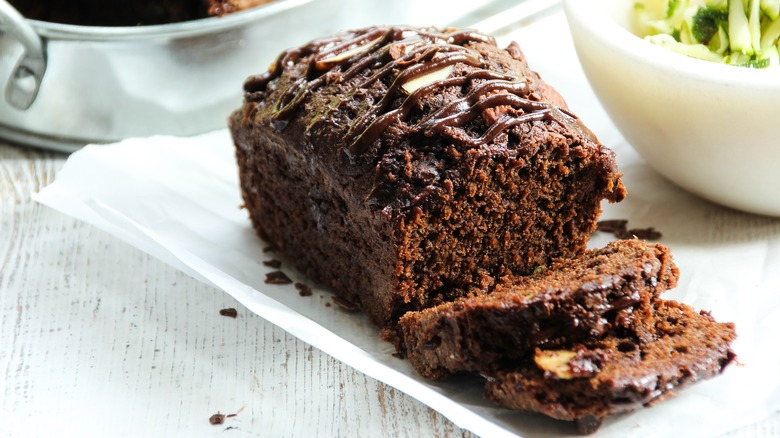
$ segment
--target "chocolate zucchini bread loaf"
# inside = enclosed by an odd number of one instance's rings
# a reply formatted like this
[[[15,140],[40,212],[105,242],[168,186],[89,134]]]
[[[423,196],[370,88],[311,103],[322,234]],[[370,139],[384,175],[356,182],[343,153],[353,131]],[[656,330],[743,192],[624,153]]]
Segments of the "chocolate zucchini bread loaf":
[[[502,276],[531,274],[537,266],[547,266],[552,259],[581,255],[599,214],[601,200],[620,201],[626,195],[612,153],[567,109],[561,97],[530,70],[516,43],[500,50],[492,37],[466,30],[395,27],[371,27],[320,39],[283,52],[267,72],[246,80],[244,105],[230,116],[229,123],[236,147],[243,199],[257,233],[293,265],[314,280],[330,287],[342,299],[360,306],[380,327],[394,326],[402,314],[456,299],[473,287],[486,289]]]
[[[635,339],[618,334],[611,334],[603,339],[574,346],[566,350],[537,350],[533,358],[490,376],[486,388],[486,396],[500,405],[514,409],[539,412],[558,419],[576,421],[581,432],[588,433],[595,431],[606,417],[650,405],[673,395],[678,390],[692,383],[718,375],[735,357],[729,346],[736,336],[733,324],[716,322],[705,312],[699,313],[679,302],[658,300],[655,304],[654,318],[657,338],[651,342],[639,343]]]
[[[676,286],[679,274],[667,247],[638,240],[614,241],[604,248],[587,252],[579,258],[556,260],[548,267],[529,277],[511,278],[500,284],[489,294],[460,299],[416,312],[409,312],[400,319],[406,353],[411,363],[423,376],[438,379],[456,372],[493,372],[512,361],[524,358],[537,347],[546,349],[563,347],[577,341],[599,339],[609,330],[635,342],[647,342],[655,338],[655,323],[652,303],[663,292]]]

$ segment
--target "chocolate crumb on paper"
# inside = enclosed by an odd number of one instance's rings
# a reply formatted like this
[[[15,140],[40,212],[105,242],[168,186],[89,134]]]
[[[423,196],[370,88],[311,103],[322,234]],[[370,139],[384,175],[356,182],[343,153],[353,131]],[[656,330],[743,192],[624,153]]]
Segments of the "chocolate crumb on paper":
[[[291,284],[292,280],[282,271],[273,271],[266,274],[265,284],[271,284],[278,285]]]
[[[219,314],[223,316],[233,318],[237,318],[238,314],[236,309],[234,308],[224,308],[219,310]]]
[[[663,235],[652,227],[647,228],[636,228],[628,230],[628,233],[632,236],[644,240],[659,240]]]
[[[636,238],[644,240],[657,240],[663,236],[659,231],[652,227],[644,228],[636,228],[628,229],[628,220],[622,219],[615,219],[613,220],[602,220],[597,223],[597,231],[611,233],[619,239],[625,239]]]
[[[276,269],[280,268],[282,266],[282,262],[278,260],[274,259],[270,259],[272,260],[263,261],[263,265]]]
[[[311,288],[307,285],[303,283],[297,282],[293,285],[299,292],[299,296],[305,297],[312,296],[313,292]]]
[[[218,411],[209,418],[209,423],[213,425],[218,425],[223,424],[226,418],[230,418],[235,417],[244,410],[245,407],[241,407],[239,410],[234,413],[230,414],[223,414]]]
[[[627,233],[627,227],[628,221],[623,219],[618,219],[614,220],[603,220],[597,222],[597,231],[600,231],[614,234],[616,237],[621,238]]]
[[[337,306],[343,310],[351,313],[359,311],[359,307],[357,304],[338,296],[333,296],[332,300]]]

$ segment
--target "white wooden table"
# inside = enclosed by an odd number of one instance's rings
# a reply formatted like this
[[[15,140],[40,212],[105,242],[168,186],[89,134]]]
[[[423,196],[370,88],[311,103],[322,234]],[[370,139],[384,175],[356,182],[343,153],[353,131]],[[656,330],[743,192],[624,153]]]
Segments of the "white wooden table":
[[[247,311],[225,293],[201,283],[97,229],[31,201],[31,195],[53,180],[67,156],[0,144],[0,403],[0,436],[225,436],[312,436],[335,437],[400,436],[473,436],[417,401],[325,355]],[[769,420],[727,435],[733,437],[780,436],[780,413]],[[215,413],[234,414],[219,425],[210,425],[209,418]],[[220,309],[234,307],[239,312],[236,319],[219,315]]]
[[[67,156],[0,144],[0,436],[144,436],[318,436],[327,437],[410,436],[472,436],[421,403],[321,353],[246,310],[226,293],[201,283],[101,231],[34,202],[30,195],[52,181]],[[215,413],[236,414],[219,425],[210,425],[209,418]],[[236,319],[219,315],[219,309],[234,307],[239,312]]]

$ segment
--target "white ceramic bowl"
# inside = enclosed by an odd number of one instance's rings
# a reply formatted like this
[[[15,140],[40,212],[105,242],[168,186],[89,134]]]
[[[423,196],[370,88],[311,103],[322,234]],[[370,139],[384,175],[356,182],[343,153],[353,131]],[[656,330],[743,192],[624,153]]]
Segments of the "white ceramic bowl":
[[[630,32],[630,14],[634,0],[566,0],[565,9],[577,52],[586,75],[603,106],[623,135],[653,168],[678,185],[709,200],[734,208],[761,214],[780,216],[780,69],[758,70],[730,66],[689,58],[648,43]]]

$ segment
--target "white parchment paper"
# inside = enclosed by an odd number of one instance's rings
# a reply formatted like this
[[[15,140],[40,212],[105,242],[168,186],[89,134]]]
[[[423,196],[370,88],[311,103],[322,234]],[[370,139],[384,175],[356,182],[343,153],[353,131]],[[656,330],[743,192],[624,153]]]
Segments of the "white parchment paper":
[[[305,341],[365,373],[395,387],[445,415],[457,425],[486,437],[513,436],[561,436],[573,433],[571,426],[538,416],[496,408],[481,398],[482,386],[479,378],[435,384],[418,377],[407,362],[393,357],[393,346],[378,340],[378,330],[362,316],[326,306],[316,296],[329,293],[315,288],[315,297],[301,297],[292,286],[264,285],[265,273],[273,270],[261,264],[275,255],[263,252],[264,243],[256,238],[241,203],[231,141],[226,130],[191,138],[157,137],[127,140],[114,145],[87,147],[72,155],[55,181],[36,196],[37,201],[88,222],[232,295],[250,310]],[[671,247],[682,273],[681,285],[666,296],[711,311],[718,320],[737,322],[739,340],[734,344],[741,366],[731,366],[722,376],[684,390],[675,398],[653,407],[610,420],[597,436],[714,436],[760,420],[780,409],[780,220],[740,213],[707,203],[673,186],[649,168],[625,141],[603,112],[580,70],[563,15],[558,13],[501,39],[504,44],[511,38],[519,41],[533,68],[558,89],[601,140],[615,150],[630,194],[622,204],[605,206],[604,218],[626,218],[632,227],[655,227],[664,233],[661,242]],[[612,237],[596,234],[592,246],[604,245]],[[286,266],[282,268],[296,281],[312,284]]]

